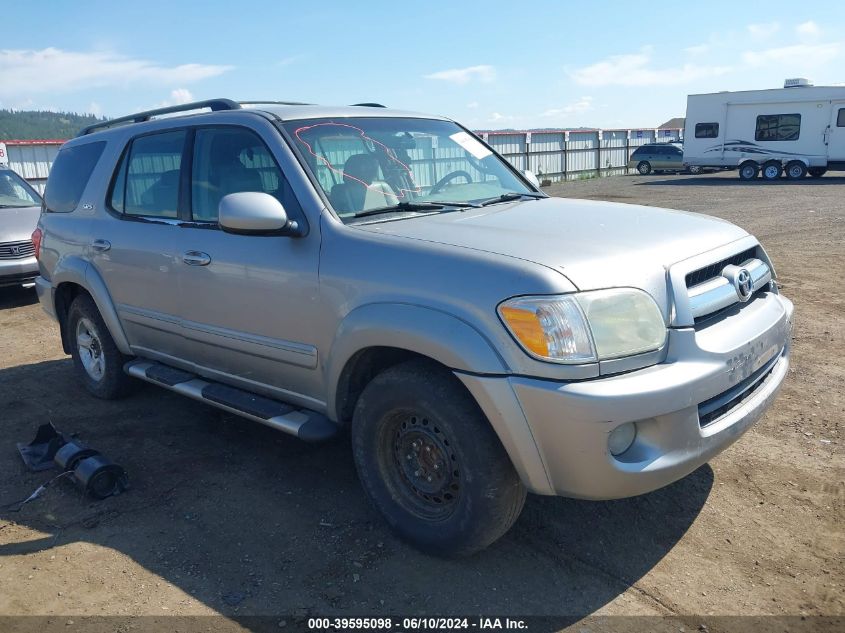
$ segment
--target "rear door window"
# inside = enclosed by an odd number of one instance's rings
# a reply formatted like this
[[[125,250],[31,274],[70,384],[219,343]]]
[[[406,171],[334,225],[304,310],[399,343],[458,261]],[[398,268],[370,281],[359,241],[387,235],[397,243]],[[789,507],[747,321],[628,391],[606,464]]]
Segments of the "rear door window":
[[[58,154],[51,168],[45,191],[45,210],[49,212],[62,213],[68,213],[74,211],[78,205],[93,171],[106,145],[105,141],[101,141],[64,148]]]
[[[127,215],[166,218],[178,218],[181,162],[186,136],[183,130],[148,135],[134,139],[125,155],[115,176],[110,202],[113,209]]]

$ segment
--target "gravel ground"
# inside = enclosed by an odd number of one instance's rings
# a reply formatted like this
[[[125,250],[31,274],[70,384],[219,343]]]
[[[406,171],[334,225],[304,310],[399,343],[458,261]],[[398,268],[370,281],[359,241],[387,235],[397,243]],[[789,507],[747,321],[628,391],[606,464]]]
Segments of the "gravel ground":
[[[133,486],[128,493],[96,504],[81,498],[67,482],[60,482],[18,513],[0,509],[0,615],[53,615],[70,622],[82,615],[253,615],[483,613],[556,616],[561,626],[582,615],[844,615],[843,516],[842,412],[845,407],[845,285],[845,178],[829,177],[801,183],[741,183],[733,173],[707,176],[616,177],[567,183],[548,189],[554,195],[671,207],[715,215],[737,223],[759,237],[776,264],[783,290],[796,304],[793,366],[776,404],[748,434],[710,464],[664,490],[629,500],[599,503],[532,496],[515,528],[495,546],[468,560],[444,561],[423,556],[394,539],[360,493],[347,440],[316,447],[144,384],[129,400],[105,403],[88,396],[75,381],[70,361],[62,354],[57,329],[41,311],[32,291],[0,289],[0,506],[29,495],[48,475],[25,471],[13,442],[30,439],[37,425],[51,420],[60,430],[74,433],[129,469]]]

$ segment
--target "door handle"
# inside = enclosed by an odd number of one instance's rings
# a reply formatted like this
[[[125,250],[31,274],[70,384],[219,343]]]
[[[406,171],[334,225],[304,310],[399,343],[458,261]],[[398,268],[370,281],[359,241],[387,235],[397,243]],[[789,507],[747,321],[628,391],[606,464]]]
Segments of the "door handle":
[[[193,266],[206,266],[211,262],[211,258],[207,253],[191,250],[193,251],[187,251],[182,255],[182,259],[185,264]]]
[[[108,251],[111,247],[111,243],[107,240],[101,239],[96,239],[91,242],[91,248],[98,252],[104,252]]]

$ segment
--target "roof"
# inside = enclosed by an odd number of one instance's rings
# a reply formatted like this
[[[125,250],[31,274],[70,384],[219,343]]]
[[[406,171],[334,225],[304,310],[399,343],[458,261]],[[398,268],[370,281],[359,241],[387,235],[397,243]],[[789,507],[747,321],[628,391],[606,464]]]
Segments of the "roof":
[[[657,128],[660,129],[684,129],[685,125],[685,117],[675,117],[664,123]]]
[[[324,118],[367,117],[399,117],[445,119],[446,117],[415,112],[381,107],[353,106],[331,106],[307,104],[293,104],[289,105],[275,104],[247,104],[243,109],[254,109],[273,114],[283,120],[294,120]]]

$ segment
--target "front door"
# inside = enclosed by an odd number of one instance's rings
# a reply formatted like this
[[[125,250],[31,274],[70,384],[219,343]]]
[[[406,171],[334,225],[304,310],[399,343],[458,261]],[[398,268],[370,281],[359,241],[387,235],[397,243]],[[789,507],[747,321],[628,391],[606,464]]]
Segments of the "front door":
[[[828,160],[831,161],[841,162],[845,161],[845,101],[834,101],[832,104],[832,119],[830,125],[827,142],[828,146]]]
[[[313,312],[318,290],[319,227],[313,227],[306,237],[239,235],[223,232],[217,224],[218,203],[225,194],[257,190],[274,196],[281,201],[290,218],[302,217],[301,209],[273,155],[255,131],[235,125],[196,129],[193,145],[190,207],[193,222],[181,226],[183,258],[180,276],[183,331],[192,361],[208,377],[311,406],[308,395],[318,393],[317,351]]]

